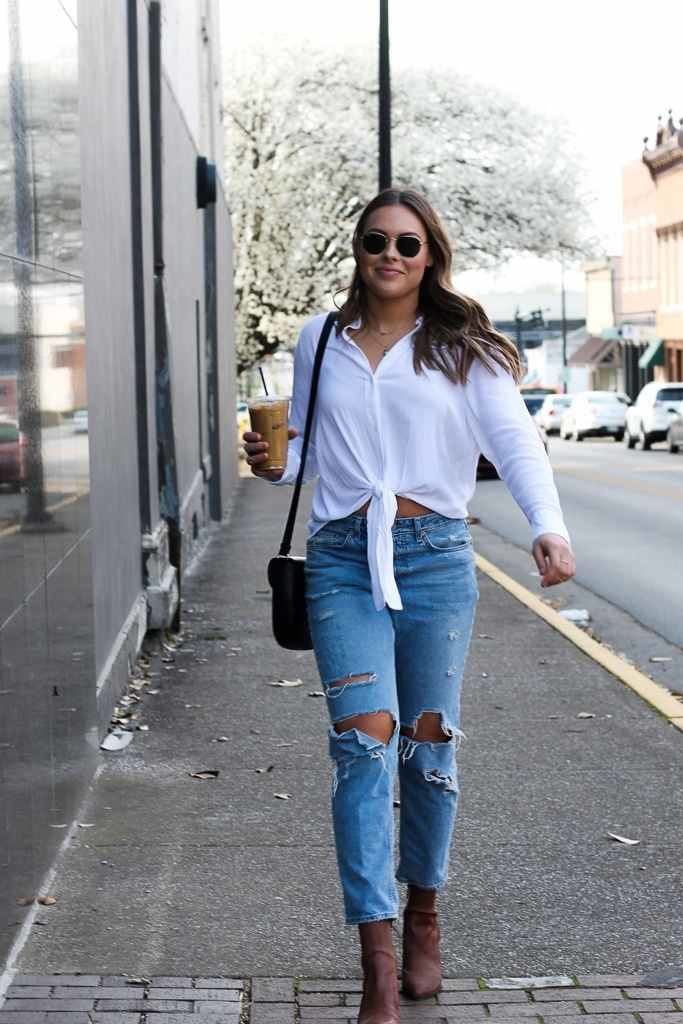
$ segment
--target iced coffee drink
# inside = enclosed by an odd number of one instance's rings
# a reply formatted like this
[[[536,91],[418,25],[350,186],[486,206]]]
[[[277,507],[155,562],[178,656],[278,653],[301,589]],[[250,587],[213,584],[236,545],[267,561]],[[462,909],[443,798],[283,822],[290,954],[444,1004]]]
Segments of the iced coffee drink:
[[[286,468],[288,448],[288,420],[289,398],[274,396],[262,396],[250,400],[248,404],[252,431],[261,435],[262,440],[268,442],[267,460],[259,463],[258,468],[261,470],[282,469]]]

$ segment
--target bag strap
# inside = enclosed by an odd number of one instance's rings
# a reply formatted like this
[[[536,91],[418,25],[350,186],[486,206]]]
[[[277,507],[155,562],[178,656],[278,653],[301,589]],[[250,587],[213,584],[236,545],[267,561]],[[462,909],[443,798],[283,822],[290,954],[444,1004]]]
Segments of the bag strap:
[[[300,465],[283,537],[279,552],[279,556],[287,556],[291,548],[291,543],[299,502],[311,432],[321,366],[326,346],[333,326],[337,317],[337,312],[331,312],[326,319],[317,346],[311,381],[310,392],[305,426]]]

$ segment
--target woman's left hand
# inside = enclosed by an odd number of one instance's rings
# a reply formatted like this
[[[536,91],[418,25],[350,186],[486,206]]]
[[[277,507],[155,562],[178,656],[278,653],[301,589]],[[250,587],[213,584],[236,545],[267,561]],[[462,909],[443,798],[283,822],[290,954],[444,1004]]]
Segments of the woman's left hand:
[[[575,575],[576,565],[574,554],[564,538],[553,534],[542,534],[533,542],[532,553],[541,576],[541,587],[545,588],[567,581]]]

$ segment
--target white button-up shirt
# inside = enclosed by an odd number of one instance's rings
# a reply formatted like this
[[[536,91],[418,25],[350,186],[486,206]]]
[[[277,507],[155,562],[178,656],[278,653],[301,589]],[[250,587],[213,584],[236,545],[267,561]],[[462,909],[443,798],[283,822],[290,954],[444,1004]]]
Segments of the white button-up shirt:
[[[454,385],[442,371],[425,368],[419,375],[414,372],[412,337],[422,322],[418,318],[415,328],[392,346],[373,372],[366,356],[347,331],[332,330],[323,359],[304,481],[318,477],[308,527],[310,537],[329,521],[347,517],[370,499],[367,515],[369,568],[375,607],[403,608],[394,576],[392,527],[397,511],[396,495],[409,498],[449,518],[464,518],[474,489],[480,451],[492,462],[530,523],[533,538],[549,532],[569,540],[549,462],[536,428],[511,375],[498,366],[493,374],[475,358],[465,385]],[[311,319],[301,330],[294,356],[294,379],[290,422],[301,434],[289,443],[287,467],[278,484],[293,484],[298,474],[315,351],[325,319],[324,314]]]

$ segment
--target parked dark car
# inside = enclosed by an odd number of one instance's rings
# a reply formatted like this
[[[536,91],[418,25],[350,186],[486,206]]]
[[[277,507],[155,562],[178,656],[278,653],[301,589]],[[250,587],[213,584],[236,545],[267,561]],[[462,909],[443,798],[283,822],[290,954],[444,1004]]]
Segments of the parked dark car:
[[[522,393],[523,399],[538,431],[540,437],[543,443],[547,455],[548,452],[548,443],[547,434],[545,430],[538,422],[535,418],[536,414],[540,409],[546,397],[546,393],[533,393]],[[498,474],[495,466],[481,453],[477,468],[477,479],[490,478],[498,478]]]
[[[670,421],[667,433],[667,439],[668,449],[670,453],[675,454],[683,447],[683,413],[679,413]]]
[[[26,476],[25,449],[26,439],[19,429],[16,421],[0,419],[0,485],[9,485],[14,491],[19,491],[25,482]]]

